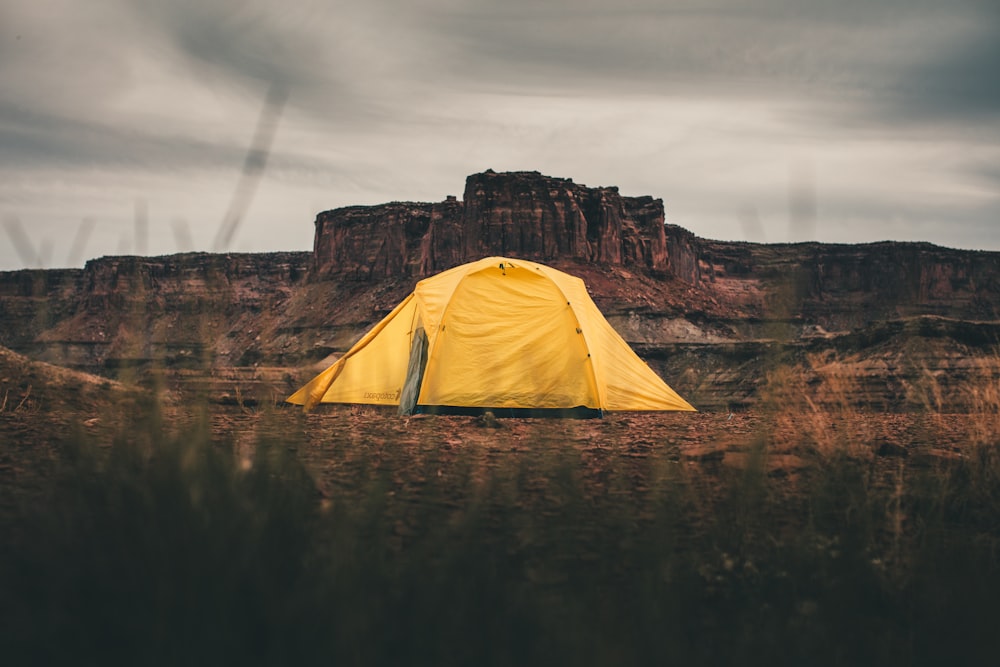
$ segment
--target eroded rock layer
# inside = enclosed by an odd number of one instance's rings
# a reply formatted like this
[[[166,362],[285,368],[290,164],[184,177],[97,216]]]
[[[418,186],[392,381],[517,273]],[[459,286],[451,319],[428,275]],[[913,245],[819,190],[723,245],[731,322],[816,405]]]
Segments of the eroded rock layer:
[[[599,264],[631,266],[659,273],[668,268],[662,201],[648,197],[623,197],[615,187],[589,188],[567,179],[551,178],[535,172],[496,173],[489,171],[468,177],[462,202],[453,197],[439,203],[394,203],[364,207],[347,207],[318,214],[314,248],[314,278],[323,279],[338,277],[353,280],[379,280],[397,276],[424,277],[462,263],[493,254],[537,260],[572,259]]]
[[[614,187],[592,188],[533,172],[487,173],[468,176],[463,200],[343,208],[318,214],[313,253],[210,254],[191,253],[162,257],[106,257],[88,262],[84,269],[29,270],[0,273],[0,344],[33,358],[115,378],[161,369],[190,384],[194,376],[235,388],[268,379],[279,383],[272,395],[279,397],[346,349],[411,291],[417,279],[491,253],[538,260],[583,278],[599,308],[624,338],[675,388],[701,408],[732,409],[781,400],[776,388],[793,386],[820,402],[850,401],[882,409],[968,409],[977,399],[976,389],[1000,385],[1000,253],[949,249],[923,243],[825,244],[760,244],[711,241],[664,221],[663,202],[651,197],[624,197]]]

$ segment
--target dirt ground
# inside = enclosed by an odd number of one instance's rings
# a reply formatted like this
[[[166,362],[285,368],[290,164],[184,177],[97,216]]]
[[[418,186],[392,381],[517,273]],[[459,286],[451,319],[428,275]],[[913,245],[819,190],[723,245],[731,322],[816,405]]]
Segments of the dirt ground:
[[[259,442],[278,444],[299,457],[313,474],[320,496],[333,497],[338,489],[356,484],[359,475],[386,475],[398,485],[420,485],[422,476],[431,474],[447,478],[455,467],[473,467],[477,479],[485,480],[501,469],[547,470],[557,463],[574,469],[592,493],[603,493],[615,486],[621,491],[643,491],[657,475],[681,473],[708,489],[720,478],[760,464],[776,487],[794,495],[799,478],[822,470],[825,460],[847,457],[870,469],[874,479],[891,479],[902,471],[944,469],[967,458],[971,446],[987,437],[981,415],[868,413],[831,414],[804,411],[780,413],[609,413],[602,419],[505,418],[428,415],[399,417],[387,409],[357,406],[324,406],[306,415],[293,406],[276,405],[248,409],[232,406],[188,407],[177,401],[159,407],[156,428],[181,438],[204,429],[217,446],[230,446],[245,466],[251,465]],[[57,411],[38,405],[0,413],[0,481],[8,497],[18,489],[40,488],[69,442],[86,441],[101,447],[117,439],[143,441],[150,423],[135,420],[135,403],[119,404],[110,396],[84,409],[64,405]]]
[[[721,476],[761,465],[775,487],[793,492],[800,476],[822,472],[825,462],[846,457],[868,467],[874,480],[898,477],[903,471],[945,469],[974,455],[978,445],[996,446],[1000,415],[990,403],[977,414],[899,413],[868,411],[851,408],[821,409],[810,403],[744,412],[658,413],[607,413],[603,419],[500,418],[420,415],[401,418],[385,407],[325,405],[306,415],[297,407],[275,402],[248,405],[167,391],[155,395],[147,390],[46,364],[0,349],[0,480],[8,500],[21,489],[44,487],[47,476],[69,443],[88,443],[104,448],[116,440],[143,442],[159,436],[210,441],[232,447],[244,465],[251,465],[257,444],[265,442],[286,447],[308,465],[321,495],[327,496],[365,476],[388,475],[399,483],[418,483],[421,475],[447,476],[456,466],[473,467],[480,480],[501,469],[548,469],[554,462],[572,468],[595,493],[616,483],[637,491],[649,486],[651,477],[682,472],[709,488]]]
[[[997,415],[790,411],[781,412],[608,414],[604,419],[525,419],[458,416],[396,416],[391,410],[328,405],[309,414],[281,405],[246,407],[124,397],[108,386],[100,401],[54,409],[56,399],[26,400],[0,414],[0,525],[12,526],[0,565],[14,583],[29,577],[11,617],[34,629],[25,648],[75,646],[52,639],[45,629],[69,607],[96,609],[85,638],[129,626],[144,647],[152,635],[195,636],[204,646],[219,646],[219,637],[196,633],[231,618],[238,647],[252,646],[253,629],[239,614],[299,612],[267,618],[268,632],[309,638],[302,650],[311,656],[362,650],[388,656],[360,664],[399,664],[398,656],[385,646],[383,627],[400,628],[402,655],[430,655],[409,664],[439,664],[454,649],[456,628],[476,656],[491,656],[514,635],[552,638],[551,632],[523,631],[525,608],[548,631],[555,617],[559,646],[581,652],[574,664],[659,664],[682,648],[703,659],[689,664],[746,664],[745,657],[796,638],[799,643],[765,664],[886,664],[882,660],[819,660],[834,647],[851,655],[903,655],[904,664],[942,664],[943,657],[962,650],[961,664],[979,664],[994,651],[988,626],[996,588],[996,468],[965,464],[995,445]],[[191,623],[191,606],[162,607],[176,589],[221,611],[207,623]],[[299,588],[272,585],[291,563],[303,564]],[[472,635],[480,618],[506,620],[497,637]],[[73,465],[79,443],[89,444],[99,465]],[[710,646],[729,647],[741,637],[731,660],[718,661]],[[124,633],[112,632],[94,654],[122,644]],[[617,657],[585,659],[594,645]],[[518,664],[551,664],[551,656],[531,656]],[[250,605],[232,591],[255,591]],[[82,620],[73,617],[65,627],[75,632]]]

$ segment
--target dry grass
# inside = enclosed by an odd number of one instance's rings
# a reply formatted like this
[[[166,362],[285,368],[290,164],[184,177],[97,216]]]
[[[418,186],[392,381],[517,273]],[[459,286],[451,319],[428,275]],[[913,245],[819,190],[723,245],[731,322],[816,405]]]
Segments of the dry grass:
[[[903,389],[920,414],[886,415],[868,403],[858,365],[824,352],[797,366],[775,366],[761,389],[763,407],[752,414],[614,415],[604,420],[499,420],[496,425],[462,417],[399,418],[373,407],[349,407],[308,415],[248,399],[237,383],[228,408],[195,396],[182,404],[123,399],[133,388],[83,379],[29,364],[17,372],[20,384],[5,386],[0,432],[18,442],[1,460],[0,651],[13,664],[173,664],[194,661],[253,664],[327,661],[352,664],[812,664],[987,664],[997,653],[992,611],[1000,584],[1000,362],[985,359],[963,387],[931,372]],[[949,392],[968,392],[970,414],[947,414]],[[143,322],[141,299],[122,317]],[[135,334],[128,343],[140,357],[144,337]]]
[[[992,590],[1000,585],[1000,471],[995,453],[996,392],[982,388],[977,416],[902,415],[888,425],[852,401],[850,380],[818,358],[809,369],[774,373],[773,401],[799,399],[798,408],[751,415],[613,415],[604,420],[499,420],[499,429],[466,417],[399,418],[373,408],[334,409],[305,416],[294,410],[136,407],[118,420],[128,426],[109,439],[85,430],[58,442],[50,484],[23,495],[2,521],[7,540],[0,554],[4,652],[18,664],[72,661],[139,664],[176,663],[193,657],[250,664],[324,659],[355,664],[610,664],[934,664],[986,661],[996,647],[991,629]],[[916,455],[946,436],[959,457],[925,464]],[[878,451],[887,440],[910,448],[907,456]]]

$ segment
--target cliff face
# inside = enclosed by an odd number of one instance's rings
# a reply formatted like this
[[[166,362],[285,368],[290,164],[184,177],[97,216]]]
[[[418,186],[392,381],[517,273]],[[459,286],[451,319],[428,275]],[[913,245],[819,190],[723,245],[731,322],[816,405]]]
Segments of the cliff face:
[[[1000,254],[953,250],[920,243],[880,243],[860,245],[728,243],[703,239],[676,225],[664,225],[663,201],[649,197],[623,197],[615,187],[592,188],[533,172],[496,173],[489,171],[467,177],[463,201],[452,198],[440,203],[398,203],[324,211],[317,217],[311,280],[381,281],[401,278],[418,279],[459,264],[493,254],[532,259],[550,263],[623,268],[678,283],[683,290],[695,289],[697,293],[662,304],[669,309],[704,311],[712,317],[726,319],[797,319],[826,329],[846,330],[879,320],[925,314],[987,320],[1000,318]]]
[[[712,295],[728,309],[742,309],[747,316],[794,319],[832,330],[842,331],[893,318],[933,315],[968,320],[1000,320],[1000,253],[948,249],[924,243],[887,242],[855,245],[810,243],[771,245],[709,241],[670,230],[667,237],[681,239],[671,245],[672,265],[679,278]]]
[[[589,188],[565,179],[547,177],[535,172],[496,173],[489,171],[467,177],[463,202],[452,198],[437,204],[395,203],[369,207],[351,207],[322,212],[316,219],[313,276],[318,279],[381,280],[402,275],[419,278],[483,256],[500,255],[540,260],[569,259],[606,265],[632,266],[654,272],[664,272],[668,265],[663,223],[664,217],[662,201],[647,197],[632,198],[620,196],[617,188]]]
[[[253,335],[253,318],[280,309],[306,277],[310,253],[235,254],[223,255],[192,253],[164,257],[107,257],[90,261],[83,270],[25,271],[0,274],[0,318],[6,326],[0,326],[0,345],[29,354],[37,359],[98,373],[154,362],[177,366],[237,362]]]
[[[375,281],[404,276],[424,276],[462,262],[461,246],[463,207],[457,200],[450,199],[438,204],[396,203],[367,207],[349,207],[321,213],[317,216],[311,272],[313,279],[341,279],[359,281]]]
[[[343,351],[409,293],[420,278],[490,253],[536,259],[581,277],[609,322],[679,391],[705,408],[753,404],[775,366],[797,365],[808,370],[827,357],[856,370],[860,391],[871,405],[897,406],[925,376],[977,378],[978,368],[994,369],[1000,330],[1000,253],[953,250],[922,243],[882,243],[859,245],[730,243],[703,239],[664,220],[662,201],[648,197],[622,197],[616,188],[591,188],[532,172],[470,175],[462,198],[432,204],[404,203],[336,209],[317,216],[314,252],[218,255],[193,253],[163,257],[107,257],[89,262],[83,270],[0,272],[0,344],[41,360],[111,376],[132,368],[165,368],[178,373],[245,369],[254,377],[265,366],[288,378],[284,391],[316,370],[308,365]]]

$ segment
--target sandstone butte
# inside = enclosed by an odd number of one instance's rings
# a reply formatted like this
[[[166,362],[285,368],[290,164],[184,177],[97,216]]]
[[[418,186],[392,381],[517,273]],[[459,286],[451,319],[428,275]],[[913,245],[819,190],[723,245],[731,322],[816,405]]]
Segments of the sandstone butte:
[[[820,244],[763,244],[706,240],[665,221],[663,201],[648,196],[626,197],[615,187],[590,187],[532,172],[487,172],[468,176],[463,197],[432,203],[399,202],[322,211],[315,220],[314,251],[249,254],[188,253],[159,257],[116,256],[92,260],[82,269],[0,271],[0,345],[39,360],[110,377],[148,378],[155,369],[182,386],[205,381],[218,396],[265,394],[278,397],[348,346],[410,291],[418,278],[490,254],[538,260],[582,277],[607,318],[657,372],[701,409],[737,409],[776,399],[771,380],[778,374],[822,403],[825,391],[877,409],[968,409],[970,388],[1000,379],[1000,253],[943,248],[926,243]]]

